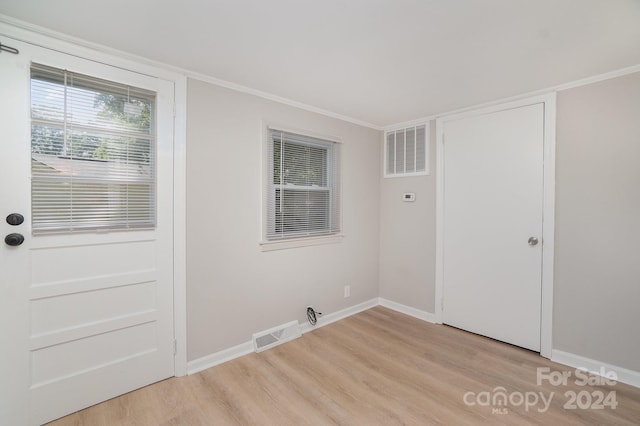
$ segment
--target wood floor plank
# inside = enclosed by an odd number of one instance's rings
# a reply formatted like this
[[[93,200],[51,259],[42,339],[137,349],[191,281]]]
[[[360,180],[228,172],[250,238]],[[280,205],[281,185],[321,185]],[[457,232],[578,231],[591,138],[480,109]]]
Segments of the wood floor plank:
[[[55,426],[84,425],[190,425],[435,425],[440,424],[475,425],[640,425],[640,389],[619,383],[614,385],[580,386],[576,382],[575,369],[551,362],[532,352],[447,326],[430,324],[382,307],[377,307],[305,334],[300,338],[258,354],[251,354],[187,377],[169,379],[80,411],[51,423]],[[584,400],[613,392],[618,404],[615,409],[567,409],[567,392],[581,393]],[[572,374],[565,385],[554,386],[545,379],[538,385],[538,368],[547,368],[552,372]],[[500,405],[501,399],[492,399],[501,392],[507,397],[506,405]],[[519,404],[519,396],[530,399],[531,405]],[[550,401],[547,410],[541,398]]]

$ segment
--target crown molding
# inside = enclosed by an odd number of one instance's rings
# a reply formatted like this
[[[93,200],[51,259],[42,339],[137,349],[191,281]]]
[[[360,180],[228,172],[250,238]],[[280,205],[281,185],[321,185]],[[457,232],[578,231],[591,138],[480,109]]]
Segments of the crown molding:
[[[0,14],[0,34],[9,37],[28,43],[61,51],[73,46],[88,49],[140,64],[180,74],[186,77],[262,98],[353,124],[375,130],[382,130],[382,127],[359,119],[310,105],[253,88],[225,80],[216,77],[133,54],[116,49],[33,24],[5,15]],[[54,40],[57,42],[51,43],[46,39]],[[61,46],[58,42],[63,42]]]

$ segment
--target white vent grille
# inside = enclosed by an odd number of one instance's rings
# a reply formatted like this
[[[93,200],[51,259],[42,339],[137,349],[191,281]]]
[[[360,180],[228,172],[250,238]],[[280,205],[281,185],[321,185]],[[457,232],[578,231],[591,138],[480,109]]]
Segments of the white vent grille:
[[[414,126],[385,132],[385,148],[384,152],[385,164],[384,177],[390,177],[420,175],[428,174],[428,124],[422,124]]]
[[[254,347],[256,352],[260,352],[286,342],[292,340],[301,336],[299,324],[297,321],[293,321],[255,334],[253,336]]]

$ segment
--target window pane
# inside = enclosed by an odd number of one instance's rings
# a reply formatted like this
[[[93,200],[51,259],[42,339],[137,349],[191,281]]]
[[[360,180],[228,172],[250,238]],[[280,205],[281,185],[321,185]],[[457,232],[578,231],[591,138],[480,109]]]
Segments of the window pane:
[[[150,100],[132,98],[127,96],[73,87],[68,90],[68,120],[73,125],[80,125],[95,126],[100,128],[119,131],[138,132],[151,134],[151,122],[152,106]]]
[[[31,72],[32,223],[34,232],[91,230],[100,228],[123,229],[155,226],[155,146],[154,123],[155,94],[145,90],[49,67],[33,64]]]
[[[64,148],[65,140],[63,127],[51,125],[45,125],[33,124],[31,131],[32,154],[43,154],[47,155],[60,156],[64,154]]]
[[[279,131],[271,130],[269,134],[269,169],[272,174],[269,181],[265,226],[267,239],[282,239],[314,235],[339,233],[339,201],[337,155],[337,148],[335,143],[314,138]]]
[[[328,190],[310,191],[303,191],[284,189],[275,189],[276,209],[275,227],[278,234],[305,234],[324,233],[329,230],[329,217],[330,193]]]
[[[272,161],[273,183],[277,185],[282,183],[281,179],[282,157],[282,140],[280,137],[276,138],[274,137],[272,140],[273,162]]]
[[[32,182],[34,220],[42,231],[95,229],[99,226],[103,228],[127,228],[146,227],[150,221],[154,220],[154,212],[148,208],[153,198],[151,185],[108,184],[100,184],[73,182],[66,180],[51,181],[38,179]]]
[[[91,126],[119,131],[139,132],[151,135],[154,114],[155,94],[146,90],[45,66],[34,64],[31,70],[31,100],[32,118],[62,121],[66,119],[68,124],[76,126]]]
[[[308,186],[326,186],[327,180],[327,149],[318,147],[306,146],[298,144],[284,142],[282,158],[283,172],[283,184],[287,184]]]
[[[64,120],[65,90],[63,81],[55,82],[35,79],[32,70],[31,91],[31,115],[32,119],[39,119],[63,122]]]

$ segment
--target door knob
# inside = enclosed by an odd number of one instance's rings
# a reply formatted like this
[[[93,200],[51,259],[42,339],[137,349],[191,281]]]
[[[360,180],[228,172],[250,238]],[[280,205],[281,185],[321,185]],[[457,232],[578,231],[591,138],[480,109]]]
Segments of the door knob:
[[[531,237],[528,239],[528,243],[530,246],[534,246],[538,244],[538,239],[535,237]]]
[[[10,233],[12,234],[8,234],[5,238],[5,243],[10,246],[17,246],[21,245],[24,241],[24,237],[22,234],[16,233]]]
[[[15,226],[20,225],[24,222],[24,218],[21,214],[15,213],[11,213],[13,214],[9,214],[6,218],[6,222],[10,225]]]

